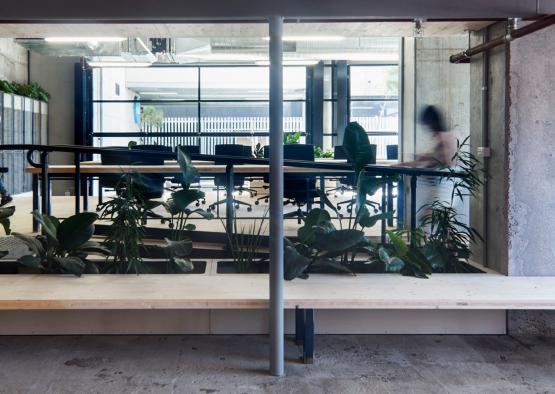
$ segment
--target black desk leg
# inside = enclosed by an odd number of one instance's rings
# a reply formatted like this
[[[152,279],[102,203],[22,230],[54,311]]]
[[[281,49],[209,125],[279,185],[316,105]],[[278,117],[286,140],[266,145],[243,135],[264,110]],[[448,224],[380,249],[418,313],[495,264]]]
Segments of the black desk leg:
[[[300,309],[299,307],[296,307],[295,312],[295,341],[296,345],[303,345],[304,341],[304,328],[305,324],[304,315],[304,309]]]
[[[48,152],[42,152],[41,155],[41,213],[44,214],[50,215],[50,187],[48,169]]]
[[[85,178],[84,181],[81,182],[83,186],[82,195],[83,193],[83,209],[84,211],[88,211],[89,207],[89,203],[88,205],[89,199],[88,200],[89,194],[89,185],[88,178]]]
[[[394,208],[393,205],[393,183],[388,181],[387,186],[387,208],[388,212],[392,212]],[[387,221],[388,226],[393,226],[393,215],[392,215],[388,217],[388,223]]]
[[[74,186],[75,204],[75,214],[76,214],[80,213],[81,207],[80,208],[81,186],[81,178],[80,157],[80,153],[75,153],[74,163],[75,165]]]
[[[233,171],[233,164],[227,164],[226,167],[226,222],[226,230],[228,238],[230,243],[229,247],[232,248],[231,242],[233,231],[234,208],[233,203],[233,192],[234,188]]]
[[[39,179],[38,175],[34,174],[32,176],[32,205],[33,211],[35,211],[39,209]],[[39,228],[39,224],[33,214],[33,232],[37,232]]]
[[[325,177],[324,175],[320,175],[319,180],[320,178],[320,189],[323,195],[325,195]],[[320,198],[320,209],[325,209],[324,199],[322,198]]]
[[[302,359],[304,364],[312,364],[314,356],[314,313],[313,309],[306,309],[296,308],[295,315],[295,325],[296,329],[295,336],[295,340],[298,345],[302,345]]]

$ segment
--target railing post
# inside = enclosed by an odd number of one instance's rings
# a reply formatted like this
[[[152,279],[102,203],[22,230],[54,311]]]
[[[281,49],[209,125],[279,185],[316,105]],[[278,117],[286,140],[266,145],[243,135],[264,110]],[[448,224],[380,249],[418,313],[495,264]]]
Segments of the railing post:
[[[229,244],[229,251],[232,252],[232,248],[233,246],[232,242],[233,230],[234,210],[233,201],[234,181],[233,176],[233,164],[227,164],[226,167],[226,228],[227,236]]]
[[[40,156],[41,158],[41,213],[44,214],[50,215],[50,189],[49,185],[48,164],[48,151],[43,151]]]
[[[410,180],[410,226],[411,232],[415,230],[416,228],[416,198],[417,180],[417,176],[415,175],[411,175]],[[413,238],[411,235],[411,243],[413,242]]]
[[[79,152],[75,152],[74,157],[75,171],[74,178],[74,182],[75,204],[75,214],[80,213],[80,205],[81,189],[82,185],[81,180],[80,155],[81,156]]]

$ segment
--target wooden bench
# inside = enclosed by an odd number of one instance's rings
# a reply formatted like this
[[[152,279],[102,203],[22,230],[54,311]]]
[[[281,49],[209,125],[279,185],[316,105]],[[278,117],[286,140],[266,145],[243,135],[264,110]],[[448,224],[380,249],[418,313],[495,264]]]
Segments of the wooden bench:
[[[312,361],[314,346],[314,309],[419,309],[532,310],[555,310],[555,277],[510,277],[488,273],[484,274],[436,274],[426,280],[391,274],[360,274],[356,276],[315,274],[307,280],[296,280],[285,283],[284,304],[286,309],[296,309],[296,341],[303,346],[303,360],[308,363]],[[56,275],[0,275],[0,310],[36,310],[137,309],[268,309],[269,280],[266,274],[228,274],[227,275],[86,275],[80,278]]]

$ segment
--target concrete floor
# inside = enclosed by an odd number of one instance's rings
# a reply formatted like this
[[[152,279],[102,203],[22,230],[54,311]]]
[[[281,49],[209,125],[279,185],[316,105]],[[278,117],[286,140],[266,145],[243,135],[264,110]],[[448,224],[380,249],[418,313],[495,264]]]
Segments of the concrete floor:
[[[317,352],[314,365],[303,365],[298,360],[298,349],[288,340],[286,347],[286,377],[278,378],[267,375],[267,336],[126,336],[52,337],[0,337],[0,393],[305,393],[555,393],[555,339],[529,338],[515,338],[507,336],[392,336],[318,336],[316,340]]]

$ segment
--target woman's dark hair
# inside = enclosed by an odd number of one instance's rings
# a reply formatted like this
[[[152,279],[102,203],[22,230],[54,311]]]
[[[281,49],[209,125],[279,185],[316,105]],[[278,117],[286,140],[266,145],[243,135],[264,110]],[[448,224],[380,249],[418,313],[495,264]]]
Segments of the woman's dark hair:
[[[436,107],[432,105],[427,105],[422,111],[419,118],[421,123],[427,126],[434,132],[443,132],[447,131],[447,129],[443,117],[440,112]]]

